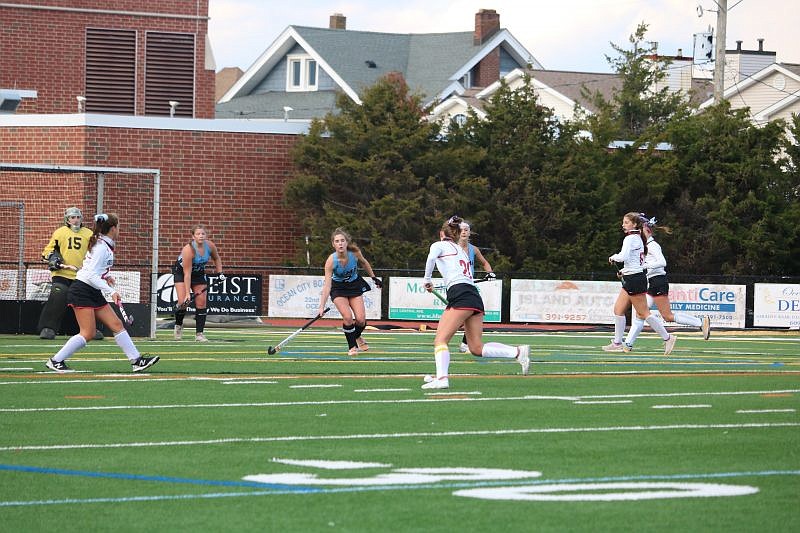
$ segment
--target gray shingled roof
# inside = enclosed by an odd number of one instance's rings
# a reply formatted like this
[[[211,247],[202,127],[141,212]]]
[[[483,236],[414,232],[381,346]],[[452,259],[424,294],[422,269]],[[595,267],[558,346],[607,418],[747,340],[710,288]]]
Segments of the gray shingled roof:
[[[392,71],[401,72],[412,90],[421,93],[427,99],[434,97],[450,83],[450,77],[478,52],[480,47],[473,44],[473,32],[440,33],[434,34],[398,34],[292,26],[298,33],[331,67],[349,86],[359,93],[365,88],[372,85],[381,77]],[[366,61],[374,61],[376,68],[368,68]]]
[[[597,90],[604,96],[606,100],[610,100],[614,90],[618,90],[623,86],[620,78],[617,74],[542,70],[527,70],[532,78],[537,79],[549,87],[569,98],[576,102],[593,113],[598,112],[592,102],[584,98],[581,94],[584,85],[592,94]]]

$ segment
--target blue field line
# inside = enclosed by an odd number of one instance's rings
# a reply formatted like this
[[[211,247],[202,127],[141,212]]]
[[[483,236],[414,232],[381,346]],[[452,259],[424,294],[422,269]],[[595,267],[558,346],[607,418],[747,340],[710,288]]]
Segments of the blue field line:
[[[619,482],[700,479],[725,479],[747,477],[786,476],[800,475],[800,470],[778,470],[692,474],[677,474],[548,479],[506,480],[446,483],[341,487],[328,488],[236,481],[207,480],[164,476],[147,476],[132,474],[109,473],[36,467],[19,465],[0,465],[0,470],[47,474],[146,481],[214,486],[249,487],[260,489],[255,491],[174,495],[132,496],[116,498],[99,498],[19,501],[0,501],[0,507],[71,504],[110,503],[177,500],[305,494],[326,494],[402,490],[453,489],[554,484]]]
[[[250,487],[262,489],[291,490],[295,492],[316,492],[320,490],[315,487],[299,487],[295,485],[271,484],[243,481],[209,480],[163,476],[156,476],[120,473],[99,472],[40,467],[21,465],[10,465],[0,464],[0,471],[14,471],[31,473],[98,478],[107,478],[128,480],[151,481],[170,483],[236,487]]]

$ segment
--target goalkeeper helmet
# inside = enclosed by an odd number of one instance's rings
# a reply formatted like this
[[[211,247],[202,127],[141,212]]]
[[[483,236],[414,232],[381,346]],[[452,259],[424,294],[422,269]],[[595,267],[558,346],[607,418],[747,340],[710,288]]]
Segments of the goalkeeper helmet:
[[[74,232],[78,232],[81,228],[82,218],[82,213],[79,208],[75,207],[70,207],[65,210],[64,219],[65,225],[69,226]],[[74,216],[81,217],[77,224],[71,224],[69,218]]]

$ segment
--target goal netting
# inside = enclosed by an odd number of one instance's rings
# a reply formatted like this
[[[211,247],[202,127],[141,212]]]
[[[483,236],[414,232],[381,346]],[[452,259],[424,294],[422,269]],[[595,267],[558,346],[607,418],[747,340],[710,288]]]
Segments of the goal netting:
[[[160,173],[157,169],[44,165],[0,163],[0,215],[5,223],[5,230],[0,232],[0,300],[46,300],[50,290],[50,272],[42,258],[42,252],[55,229],[64,224],[64,212],[67,207],[78,207],[83,212],[83,225],[92,228],[95,213],[115,212],[120,218],[120,233],[115,251],[115,262],[112,273],[123,302],[127,304],[151,304],[149,316],[136,316],[136,322],[149,322],[148,335],[155,339],[156,314],[154,289],[158,262],[158,223]]]

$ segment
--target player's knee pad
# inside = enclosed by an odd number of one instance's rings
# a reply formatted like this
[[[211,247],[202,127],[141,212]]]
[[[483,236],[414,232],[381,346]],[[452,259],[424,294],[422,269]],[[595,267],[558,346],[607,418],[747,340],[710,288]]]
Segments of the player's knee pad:
[[[39,330],[46,328],[52,329],[56,332],[60,331],[62,321],[67,307],[67,294],[70,287],[65,284],[56,282],[51,285],[50,294],[46,303],[41,312],[39,323]]]

